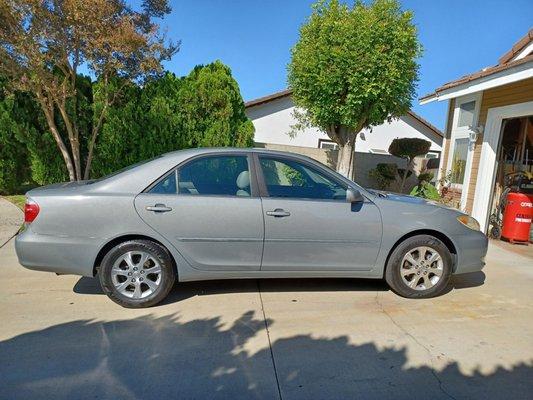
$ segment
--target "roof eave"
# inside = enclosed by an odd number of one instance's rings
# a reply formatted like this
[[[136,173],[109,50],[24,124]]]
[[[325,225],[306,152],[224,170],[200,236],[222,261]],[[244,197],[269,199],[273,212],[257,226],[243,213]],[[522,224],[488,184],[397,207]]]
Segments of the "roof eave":
[[[433,93],[421,97],[420,99],[419,97],[419,103],[420,105],[424,105],[434,101],[438,101],[438,95],[437,93]]]
[[[435,93],[424,96],[419,99],[419,103],[422,105],[435,101],[442,101],[474,93],[526,79],[533,77],[533,58],[528,56],[528,59],[521,60],[508,68],[493,73],[488,75],[478,77],[474,79],[468,80],[460,84],[446,88],[445,85],[442,89],[438,89]]]

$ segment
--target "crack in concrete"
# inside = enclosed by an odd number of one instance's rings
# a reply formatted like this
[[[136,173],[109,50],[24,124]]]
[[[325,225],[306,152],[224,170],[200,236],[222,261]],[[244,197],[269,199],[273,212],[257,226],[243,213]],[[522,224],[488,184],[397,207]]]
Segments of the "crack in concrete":
[[[395,326],[407,336],[411,339],[419,346],[427,352],[431,366],[431,373],[437,382],[440,390],[444,395],[453,400],[458,400],[453,396],[444,388],[444,384],[438,376],[436,372],[432,354],[429,348],[422,343],[412,334],[393,318],[390,313],[386,311],[383,305],[379,299],[379,293],[381,293],[376,291],[375,302],[380,308],[381,312],[385,314],[393,324]]]
[[[279,399],[282,400],[282,396],[276,364],[274,356],[273,351],[270,335],[269,327],[265,312],[261,291],[260,284],[259,280],[257,280],[257,286],[263,317],[268,341],[273,368],[276,382],[278,391]]]
[[[17,232],[7,239],[4,243],[0,245],[0,249],[2,248],[10,242],[18,233],[18,230]]]

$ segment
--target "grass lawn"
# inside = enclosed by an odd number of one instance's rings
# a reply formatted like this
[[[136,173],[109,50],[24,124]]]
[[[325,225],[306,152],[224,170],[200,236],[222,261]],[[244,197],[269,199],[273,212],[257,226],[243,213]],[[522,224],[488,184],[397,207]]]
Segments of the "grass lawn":
[[[24,210],[25,199],[25,195],[10,195],[6,196],[2,196],[6,199],[17,206],[21,209]]]

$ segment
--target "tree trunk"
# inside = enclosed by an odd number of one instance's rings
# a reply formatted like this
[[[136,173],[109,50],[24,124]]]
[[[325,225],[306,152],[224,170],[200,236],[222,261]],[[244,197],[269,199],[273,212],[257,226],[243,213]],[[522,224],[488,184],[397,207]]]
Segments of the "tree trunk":
[[[337,170],[338,172],[349,179],[353,179],[354,165],[354,155],[355,137],[354,139],[349,140],[343,145],[339,145],[338,155]]]
[[[69,176],[70,181],[76,181],[76,174],[74,166],[70,155],[67,148],[64,143],[60,135],[54,120],[53,107],[53,102],[51,106],[52,109],[49,108],[44,98],[38,95],[37,98],[45,115],[47,122],[53,137],[54,138],[63,157]]]
[[[68,133],[74,167],[75,170],[76,180],[82,180],[82,175],[80,157],[79,135],[74,126],[66,109],[65,105],[58,102],[57,105]]]
[[[101,128],[109,104],[105,104],[101,112],[97,122],[93,127],[92,134],[91,132],[91,137],[88,148],[88,154],[83,179],[87,181],[90,177],[91,170],[92,160],[94,156],[94,149],[96,142],[97,136]]]
[[[96,140],[97,135],[97,131],[95,132],[93,131],[89,145],[88,152],[84,174],[84,180],[88,180],[90,177],[90,173],[92,164],[92,160],[94,155],[94,148]]]
[[[408,159],[406,167],[405,167],[403,175],[401,181],[399,191],[400,193],[404,193],[403,192],[407,178],[409,172],[412,167],[412,160]]]

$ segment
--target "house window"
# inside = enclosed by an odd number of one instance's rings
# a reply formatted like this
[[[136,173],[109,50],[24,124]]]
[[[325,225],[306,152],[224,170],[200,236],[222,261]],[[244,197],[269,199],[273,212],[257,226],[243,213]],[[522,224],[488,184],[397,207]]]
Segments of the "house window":
[[[440,152],[436,151],[429,151],[425,156],[424,158],[429,159],[437,158],[437,160],[440,156]]]
[[[468,102],[462,103],[459,108],[458,127],[463,127],[472,126],[474,122],[474,117],[476,101],[468,101]]]
[[[455,140],[452,162],[451,171],[451,183],[460,185],[463,184],[466,166],[468,152],[469,138],[461,138]]]
[[[388,155],[389,153],[389,152],[385,150],[372,148],[372,149],[369,150],[369,152],[375,154],[379,154]]]
[[[322,139],[319,139],[318,147],[322,149],[333,150],[338,150],[338,145],[334,141]]]

